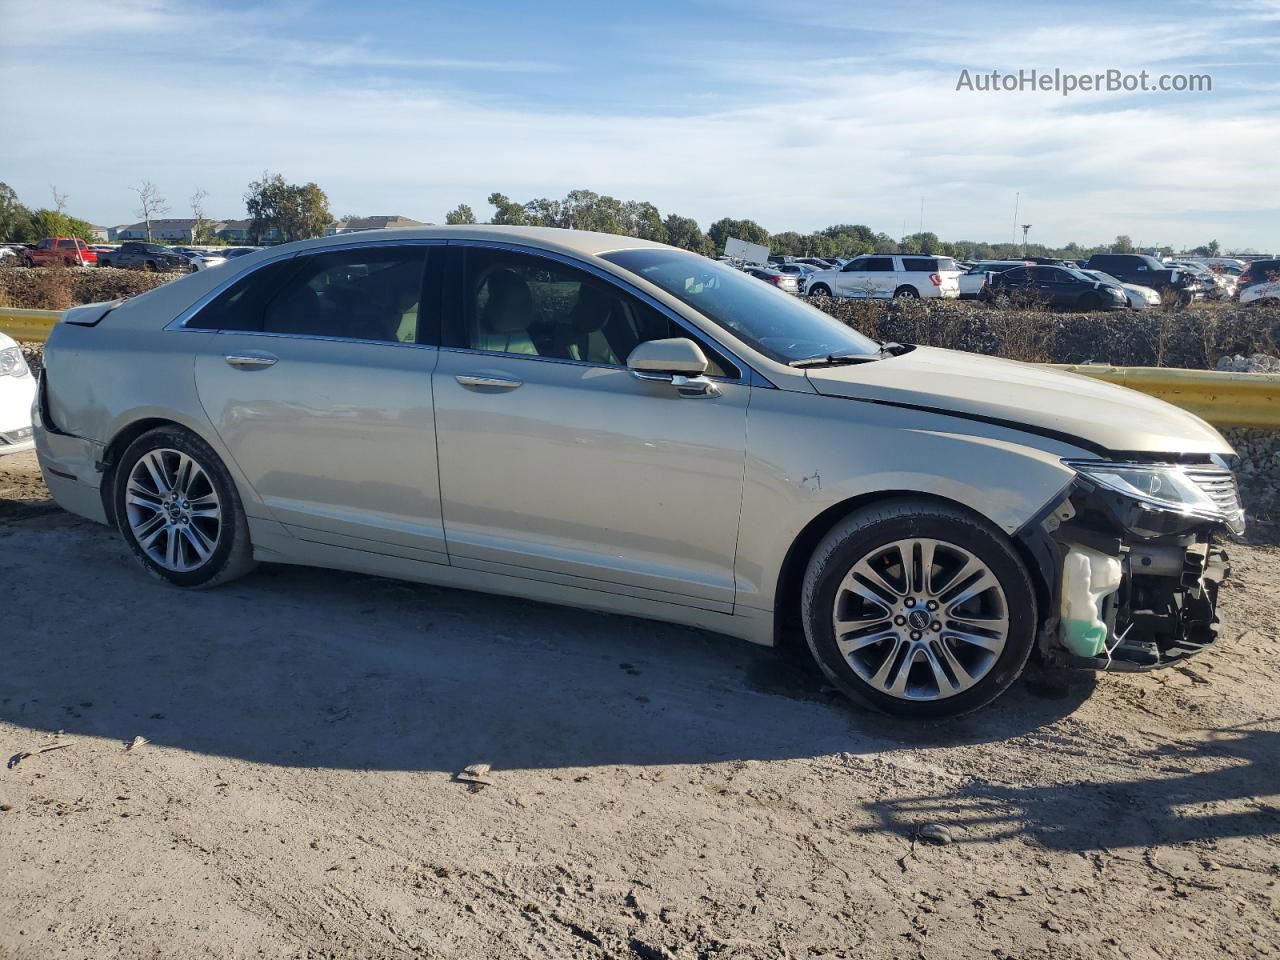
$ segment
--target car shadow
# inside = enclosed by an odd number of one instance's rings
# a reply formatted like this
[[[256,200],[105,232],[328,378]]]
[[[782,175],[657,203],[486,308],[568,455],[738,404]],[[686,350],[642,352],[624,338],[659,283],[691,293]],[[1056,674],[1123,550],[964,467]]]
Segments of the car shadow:
[[[1147,776],[1084,780],[1031,787],[976,783],[932,794],[900,795],[868,805],[877,820],[871,831],[887,829],[910,835],[922,824],[941,824],[966,843],[994,843],[1014,835],[1024,835],[1046,848],[1084,853],[1120,846],[1139,847],[1233,838],[1272,836],[1280,829],[1280,809],[1272,801],[1280,779],[1280,733],[1258,728],[1261,723],[1274,724],[1277,717],[1244,726],[1202,731],[1203,739],[1171,741],[1128,758],[1127,767],[1147,771]]]
[[[43,531],[38,523],[10,530],[0,555],[0,581],[40,586],[16,597],[0,652],[0,719],[41,735],[58,730],[122,741],[143,735],[155,744],[268,764],[359,769],[456,771],[476,761],[507,769],[632,764],[675,764],[889,751],[913,746],[995,742],[1016,737],[1066,716],[1089,694],[1090,682],[1046,692],[1021,682],[994,705],[962,720],[929,726],[866,713],[833,694],[806,658],[694,629],[468,592],[330,571],[269,565],[226,587],[204,592],[182,592],[146,576],[108,530],[90,525]]]

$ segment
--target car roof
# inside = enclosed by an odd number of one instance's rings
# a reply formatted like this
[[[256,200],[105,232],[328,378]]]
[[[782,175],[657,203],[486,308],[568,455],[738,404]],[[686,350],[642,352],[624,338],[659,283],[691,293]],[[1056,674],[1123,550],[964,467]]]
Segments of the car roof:
[[[575,256],[595,256],[616,250],[642,248],[672,249],[668,245],[620,235],[558,228],[497,225],[449,225],[443,226],[411,227],[361,231],[302,241],[271,248],[278,251],[293,249],[321,249],[328,246],[385,242],[389,240],[422,239],[458,239],[483,240],[530,245]]]

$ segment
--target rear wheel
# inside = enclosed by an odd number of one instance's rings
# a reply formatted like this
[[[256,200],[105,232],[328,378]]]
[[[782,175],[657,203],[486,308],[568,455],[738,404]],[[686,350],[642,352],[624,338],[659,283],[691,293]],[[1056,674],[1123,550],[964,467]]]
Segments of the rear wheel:
[[[123,452],[113,476],[113,508],[118,527],[135,555],[150,573],[173,584],[193,588],[215,586],[246,574],[254,565],[247,521],[232,479],[214,451],[201,439],[180,427],[161,427],[142,435]]]
[[[918,299],[920,295],[916,287],[905,285],[898,288],[893,295],[895,299]]]
[[[817,548],[806,571],[802,599],[805,633],[811,652],[830,681],[850,698],[884,712],[916,718],[952,717],[977,709],[1000,695],[1021,673],[1033,646],[1037,615],[1032,584],[1024,566],[1005,536],[984,521],[946,504],[899,499],[860,510],[835,527]]]

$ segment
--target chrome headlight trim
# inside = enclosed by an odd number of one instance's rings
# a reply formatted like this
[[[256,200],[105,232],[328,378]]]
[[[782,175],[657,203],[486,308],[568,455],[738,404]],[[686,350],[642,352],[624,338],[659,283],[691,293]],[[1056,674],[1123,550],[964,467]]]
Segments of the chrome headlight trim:
[[[1231,482],[1233,493],[1235,489],[1234,474],[1219,461],[1212,466],[1094,460],[1062,460],[1064,464],[1089,481],[1136,502],[1150,509],[1229,524],[1238,524],[1244,515],[1239,506],[1238,491],[1234,496],[1235,510],[1228,511],[1208,493],[1202,484],[1207,473]]]

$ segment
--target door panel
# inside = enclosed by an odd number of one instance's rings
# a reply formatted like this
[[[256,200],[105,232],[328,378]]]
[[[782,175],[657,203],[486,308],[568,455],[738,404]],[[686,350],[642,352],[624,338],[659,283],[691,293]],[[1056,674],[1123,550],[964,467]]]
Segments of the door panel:
[[[719,398],[681,399],[669,383],[641,382],[622,367],[444,348],[433,378],[442,501],[450,555],[455,564],[527,575],[729,612],[734,598],[733,568],[745,458],[747,385],[721,382]]]
[[[226,332],[207,339],[209,349],[197,355],[194,373],[201,402],[232,457],[274,516],[302,538],[354,546],[346,538],[386,542],[427,552],[426,558],[447,562],[441,521],[430,378],[438,358],[437,348],[418,345],[298,338]],[[275,360],[267,366],[253,360]]]

